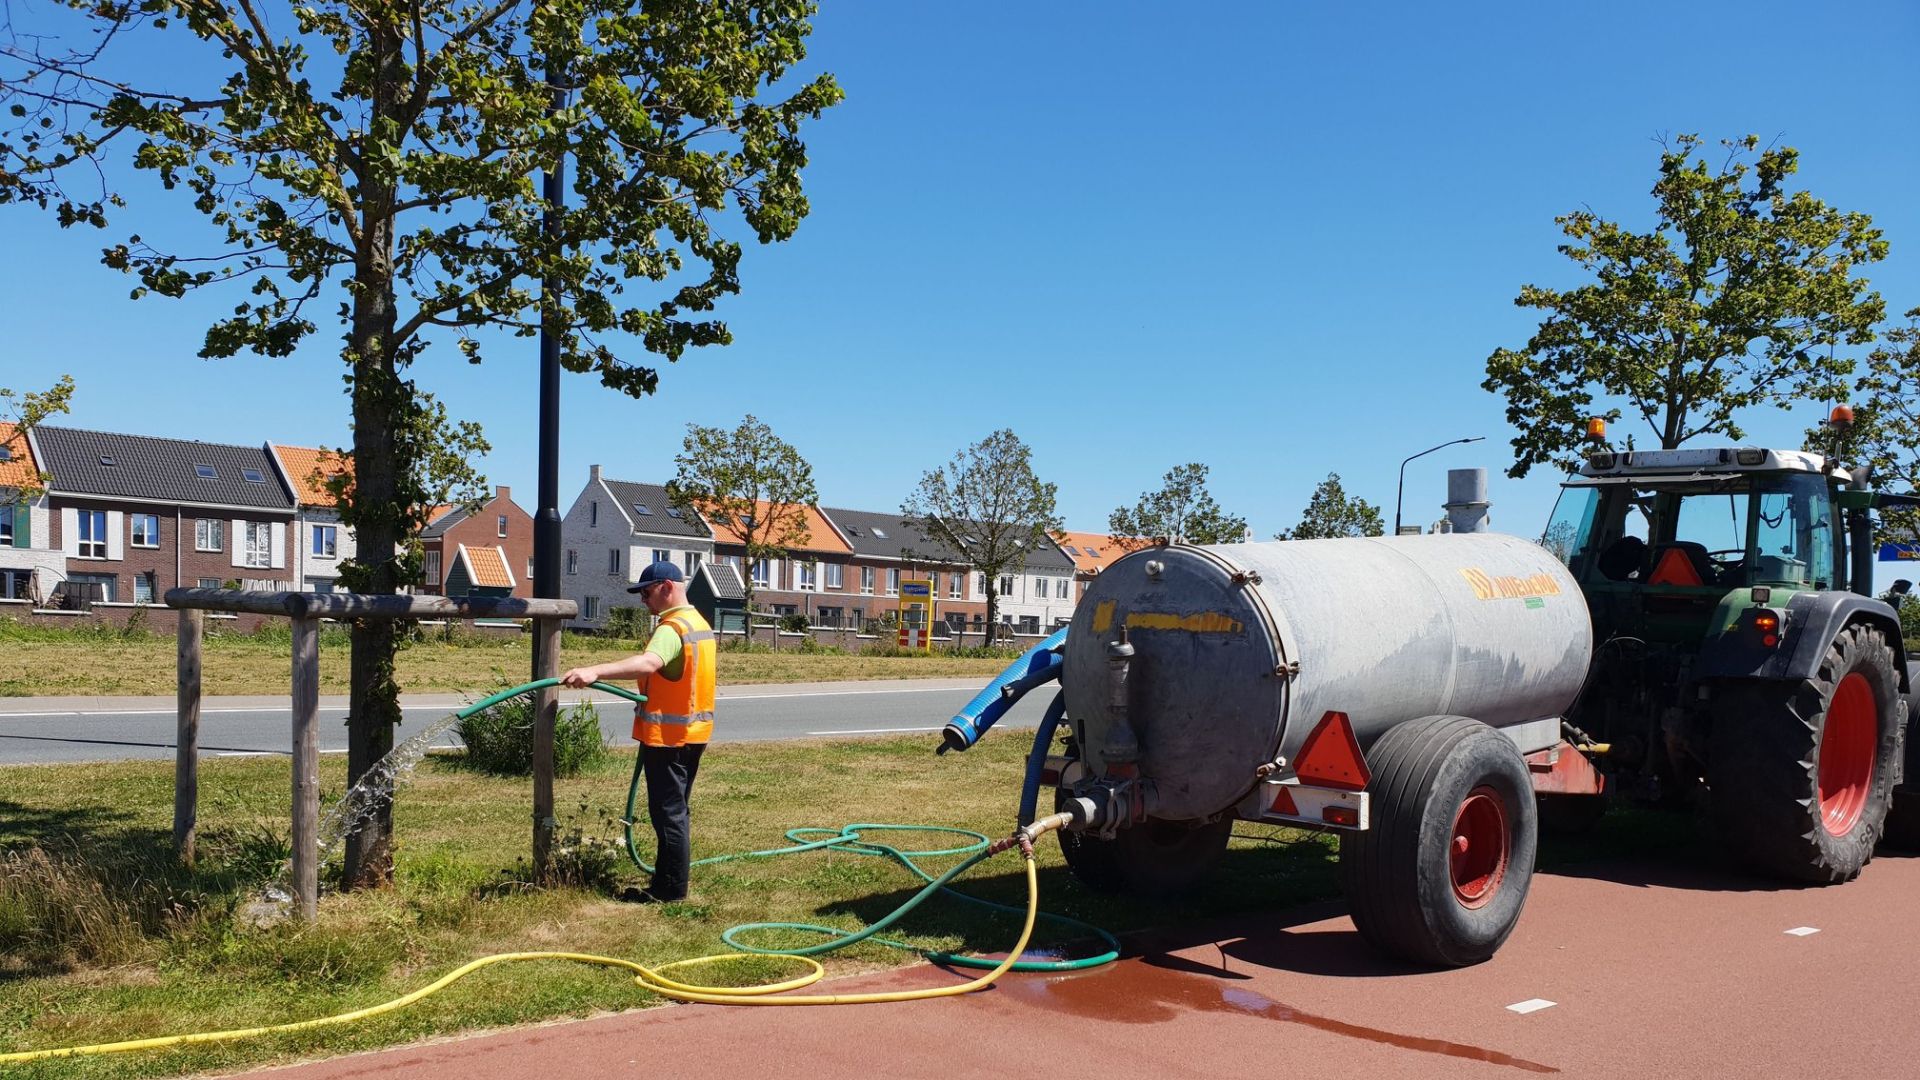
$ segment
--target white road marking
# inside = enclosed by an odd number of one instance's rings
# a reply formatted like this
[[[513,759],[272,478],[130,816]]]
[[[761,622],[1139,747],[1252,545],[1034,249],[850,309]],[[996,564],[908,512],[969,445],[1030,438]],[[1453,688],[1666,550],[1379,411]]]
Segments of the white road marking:
[[[1549,1000],[1536,998],[1512,1004],[1505,1007],[1510,1011],[1523,1015],[1553,1007],[1558,1003]]]
[[[1820,932],[1819,928],[1808,926],[1801,926],[1784,931],[1785,934],[1800,937],[1809,936]]]
[[[943,727],[895,727],[893,728],[867,729],[855,729],[824,731],[812,731],[805,733],[810,736],[857,735],[863,734],[888,733],[933,732],[943,730]]]

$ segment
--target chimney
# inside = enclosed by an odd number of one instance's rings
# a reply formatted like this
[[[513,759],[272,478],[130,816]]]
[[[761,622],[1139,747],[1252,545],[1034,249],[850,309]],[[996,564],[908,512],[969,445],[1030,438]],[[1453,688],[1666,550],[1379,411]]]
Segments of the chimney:
[[[600,482],[602,479],[602,466],[598,464],[594,464],[590,466],[590,480],[594,482]]]
[[[496,498],[503,499],[510,499],[510,487],[506,485],[497,485],[496,490]]]

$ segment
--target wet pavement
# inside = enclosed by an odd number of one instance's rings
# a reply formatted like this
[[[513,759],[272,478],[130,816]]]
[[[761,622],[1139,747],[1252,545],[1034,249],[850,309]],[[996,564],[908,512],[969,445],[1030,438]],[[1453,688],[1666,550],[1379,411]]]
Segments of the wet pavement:
[[[419,1078],[674,1076],[688,1080],[805,1073],[811,1077],[1123,1076],[1222,1077],[1264,1074],[1380,1078],[1481,1077],[1913,1077],[1920,1072],[1920,933],[1920,859],[1881,856],[1852,884],[1827,888],[1784,887],[1669,856],[1642,862],[1603,862],[1538,876],[1518,930],[1494,960],[1472,968],[1437,972],[1403,968],[1373,954],[1335,904],[1129,939],[1127,958],[1103,970],[1062,977],[1011,974],[989,991],[961,998],[886,1005],[761,1008],[682,1005],[269,1070],[276,1080],[339,1080],[396,1073]],[[840,992],[925,987],[966,977],[926,966],[834,981]]]

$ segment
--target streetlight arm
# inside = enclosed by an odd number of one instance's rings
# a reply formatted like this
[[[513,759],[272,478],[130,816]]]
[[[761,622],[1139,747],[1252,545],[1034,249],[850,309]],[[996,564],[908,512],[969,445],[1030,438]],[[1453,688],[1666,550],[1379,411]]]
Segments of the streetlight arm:
[[[1399,478],[1396,489],[1395,535],[1399,536],[1401,527],[1401,515],[1405,467],[1411,461],[1452,445],[1470,443],[1484,440],[1484,435],[1451,440],[1422,451],[1403,459],[1399,467]]]

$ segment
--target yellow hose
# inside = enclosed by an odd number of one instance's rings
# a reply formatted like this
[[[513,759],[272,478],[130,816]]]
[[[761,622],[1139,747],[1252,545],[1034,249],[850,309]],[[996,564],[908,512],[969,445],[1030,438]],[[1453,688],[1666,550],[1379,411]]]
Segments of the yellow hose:
[[[966,983],[916,990],[875,993],[769,996],[810,986],[825,975],[822,965],[808,957],[795,957],[813,970],[783,982],[734,988],[682,983],[662,974],[675,969],[742,960],[753,954],[720,954],[673,962],[653,969],[621,958],[566,952],[526,952],[495,954],[470,961],[427,986],[381,1004],[321,1018],[269,1026],[178,1035],[74,1047],[0,1054],[0,1064],[68,1057],[98,1055],[247,1038],[345,1024],[401,1009],[434,994],[477,970],[499,963],[533,960],[565,960],[632,970],[637,984],[660,995],[682,1001],[734,1005],[818,1005],[882,1003],[955,996],[986,988],[1012,967],[1025,950],[1034,928],[1038,909],[1037,873],[1031,848],[1023,848],[1028,895],[1024,926],[1016,943],[1000,966]]]

